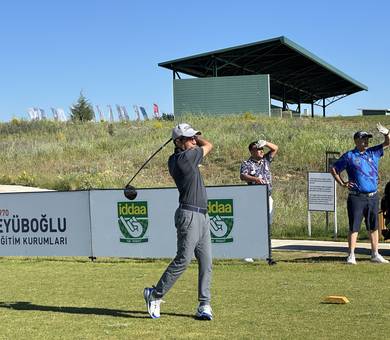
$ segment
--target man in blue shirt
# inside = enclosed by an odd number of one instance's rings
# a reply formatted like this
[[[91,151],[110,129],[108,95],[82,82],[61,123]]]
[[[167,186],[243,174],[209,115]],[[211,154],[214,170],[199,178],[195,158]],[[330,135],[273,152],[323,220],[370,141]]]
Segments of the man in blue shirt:
[[[372,254],[371,261],[378,263],[389,263],[378,252],[378,218],[379,202],[377,193],[379,160],[384,154],[383,150],[390,145],[389,130],[378,123],[377,127],[378,131],[384,135],[385,139],[383,143],[369,148],[369,138],[372,138],[372,134],[364,131],[359,131],[354,134],[355,149],[349,151],[343,154],[334,164],[331,170],[333,176],[338,184],[348,189],[349,193],[347,203],[347,207],[349,222],[349,232],[348,236],[349,254],[347,260],[348,264],[356,264],[356,261],[354,252],[358,235],[363,217],[364,217],[367,231],[369,232]],[[340,176],[340,172],[346,170],[348,177],[348,181],[344,181]]]

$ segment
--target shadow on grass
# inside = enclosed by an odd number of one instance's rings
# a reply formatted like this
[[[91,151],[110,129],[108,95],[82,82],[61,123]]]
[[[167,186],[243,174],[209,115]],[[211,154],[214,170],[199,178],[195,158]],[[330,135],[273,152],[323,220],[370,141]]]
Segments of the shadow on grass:
[[[348,252],[348,247],[321,245],[302,245],[296,244],[298,245],[290,245],[280,246],[272,248],[272,249],[276,251],[278,250],[297,251],[306,251],[329,252],[339,252],[347,254]],[[360,248],[358,245],[355,250],[356,255],[357,254],[365,254],[367,255],[371,253],[371,249]],[[385,249],[381,249],[381,253],[385,255],[389,254],[390,255],[389,251]]]
[[[109,309],[105,308],[81,307],[53,306],[48,306],[33,304],[29,302],[19,301],[17,302],[0,302],[0,308],[6,308],[14,310],[29,311],[35,311],[52,312],[73,314],[96,315],[119,317],[130,318],[150,318],[147,312],[143,311],[129,310]],[[189,318],[196,319],[195,315],[173,313],[164,313],[164,315]]]
[[[325,263],[329,262],[334,263],[344,263],[346,258],[346,256],[324,256],[318,255],[320,256],[312,256],[295,258],[287,259],[283,259],[277,260],[277,262],[296,263]]]
[[[329,256],[311,256],[303,257],[288,259],[278,259],[277,262],[292,263],[338,263],[343,265],[347,265],[346,260],[347,256],[346,255],[342,256],[333,256],[327,255]],[[366,263],[370,262],[370,258],[356,258],[356,261],[362,263]]]
[[[294,245],[287,245],[277,246],[272,248],[273,251],[301,251],[318,252],[322,252],[339,253],[348,254],[348,247],[323,245],[308,245],[296,244]],[[355,250],[355,254],[371,255],[371,249],[359,247],[359,243]],[[385,249],[381,248],[381,242],[379,245],[379,252],[384,256],[390,256],[390,249]]]

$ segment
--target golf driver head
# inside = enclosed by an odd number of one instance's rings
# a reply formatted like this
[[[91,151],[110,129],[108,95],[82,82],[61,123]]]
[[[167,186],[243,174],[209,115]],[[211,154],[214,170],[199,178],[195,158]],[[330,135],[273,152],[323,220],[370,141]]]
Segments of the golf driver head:
[[[171,141],[172,141],[172,138],[168,138],[170,139],[168,140],[155,151],[144,163],[134,175],[130,180],[126,186],[124,190],[124,194],[126,198],[130,200],[134,200],[137,196],[137,192],[134,186],[129,185],[138,174],[154,156],[160,151]]]
[[[132,200],[134,200],[137,196],[137,192],[135,187],[131,185],[128,184],[125,188],[124,191],[124,195],[127,199]]]

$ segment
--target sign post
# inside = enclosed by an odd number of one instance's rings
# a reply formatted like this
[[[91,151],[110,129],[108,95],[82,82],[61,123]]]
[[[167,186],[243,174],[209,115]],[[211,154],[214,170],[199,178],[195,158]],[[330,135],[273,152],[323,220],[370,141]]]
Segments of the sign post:
[[[336,188],[335,181],[333,177],[330,173],[318,172],[309,172],[308,175],[308,232],[309,238],[311,235],[311,211],[317,211],[334,212],[334,237],[337,238],[337,220],[336,197]]]
[[[336,151],[326,151],[325,172],[330,172],[330,170],[333,165],[337,160],[340,156],[340,152]],[[329,224],[329,213],[327,210],[326,215],[326,230],[328,230]]]

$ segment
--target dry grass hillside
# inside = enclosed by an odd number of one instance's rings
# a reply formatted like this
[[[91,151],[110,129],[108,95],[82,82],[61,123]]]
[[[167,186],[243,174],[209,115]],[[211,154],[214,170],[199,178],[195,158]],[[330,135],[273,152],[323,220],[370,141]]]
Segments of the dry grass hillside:
[[[0,143],[2,152],[0,154],[0,185],[20,185],[58,190],[72,190],[94,188],[121,188],[151,154],[170,137],[171,129],[177,122],[161,121],[152,121],[109,124],[105,122],[76,124],[47,121],[35,122],[14,120],[8,123],[0,123]],[[206,185],[218,185],[241,184],[239,177],[240,162],[248,157],[247,145],[255,139],[267,139],[279,145],[280,150],[273,164],[275,211],[273,235],[277,237],[302,237],[306,235],[307,215],[306,204],[306,179],[308,171],[325,171],[325,151],[336,151],[343,152],[353,147],[352,135],[357,130],[365,129],[374,133],[373,144],[381,143],[384,137],[375,131],[375,126],[378,121],[390,128],[390,116],[372,117],[304,118],[267,118],[246,114],[226,116],[188,116],[180,119],[192,124],[204,134],[215,146],[211,154],[205,160],[202,170]],[[138,187],[170,187],[174,185],[167,171],[166,160],[174,148],[168,145],[142,171],[133,183]],[[333,230],[325,230],[323,213],[313,215],[313,237],[330,238]],[[341,238],[346,236],[345,195],[344,190],[339,190],[339,226]],[[380,190],[390,179],[390,157],[388,150],[380,164]]]

